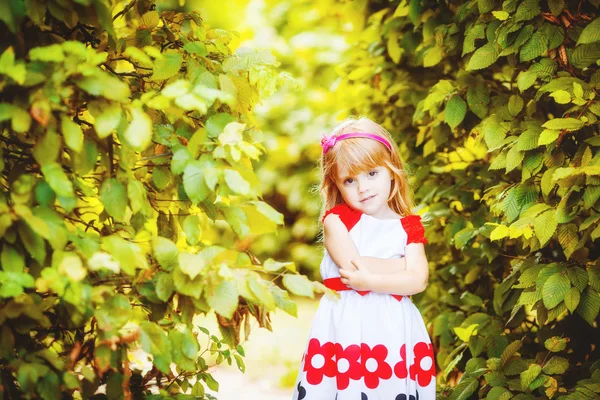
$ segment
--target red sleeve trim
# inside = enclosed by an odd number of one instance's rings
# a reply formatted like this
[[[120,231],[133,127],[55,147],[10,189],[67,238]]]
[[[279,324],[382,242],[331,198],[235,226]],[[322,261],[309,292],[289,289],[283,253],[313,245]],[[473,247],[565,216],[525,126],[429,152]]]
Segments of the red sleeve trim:
[[[322,223],[326,217],[331,213],[338,215],[341,221],[342,221],[349,231],[353,228],[360,219],[363,212],[353,209],[345,203],[341,203],[326,211],[322,219]]]
[[[405,231],[406,231],[408,237],[407,241],[407,245],[411,243],[420,243],[427,244],[428,242],[424,235],[424,228],[421,222],[421,215],[409,215],[401,218],[401,222]]]

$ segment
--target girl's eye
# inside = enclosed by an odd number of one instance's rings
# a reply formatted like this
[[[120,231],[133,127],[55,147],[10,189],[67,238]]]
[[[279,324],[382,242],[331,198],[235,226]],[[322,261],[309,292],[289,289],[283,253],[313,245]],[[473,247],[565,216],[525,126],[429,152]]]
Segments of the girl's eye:
[[[370,172],[369,173],[370,176],[374,176],[376,175],[378,171],[375,170]]]
[[[343,182],[346,184],[352,183],[348,181],[352,181],[354,179],[351,178],[349,178]]]

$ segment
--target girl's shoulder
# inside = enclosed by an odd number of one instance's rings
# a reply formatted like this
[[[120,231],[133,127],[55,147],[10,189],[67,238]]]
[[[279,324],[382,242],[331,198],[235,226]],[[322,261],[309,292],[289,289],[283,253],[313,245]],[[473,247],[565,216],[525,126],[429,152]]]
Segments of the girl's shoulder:
[[[425,232],[424,227],[421,221],[421,216],[417,214],[411,214],[400,218],[400,222],[401,222],[404,229],[408,236],[407,245],[411,243],[420,243],[427,244],[428,242],[424,235]]]
[[[341,221],[342,221],[349,231],[353,228],[360,219],[362,215],[361,211],[353,209],[345,203],[341,203],[327,210],[324,214],[321,221],[323,223],[325,219],[329,214],[333,214],[338,215]]]

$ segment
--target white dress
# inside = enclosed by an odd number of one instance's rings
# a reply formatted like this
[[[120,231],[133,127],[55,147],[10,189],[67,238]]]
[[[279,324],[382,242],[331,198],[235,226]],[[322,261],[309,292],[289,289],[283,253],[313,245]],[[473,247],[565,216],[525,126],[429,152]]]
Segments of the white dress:
[[[305,351],[300,366],[293,397],[297,400],[434,400],[436,396],[436,375],[434,354],[430,338],[421,315],[409,297],[371,292],[358,292],[351,290],[339,290],[341,298],[337,300],[322,296],[316,312]],[[427,243],[419,215],[410,215],[399,219],[381,220],[352,209],[345,204],[340,204],[325,213],[337,213],[347,228],[361,256],[369,256],[381,258],[399,258],[404,256],[407,243]],[[338,268],[326,250],[319,271],[328,287],[343,285],[339,280]]]

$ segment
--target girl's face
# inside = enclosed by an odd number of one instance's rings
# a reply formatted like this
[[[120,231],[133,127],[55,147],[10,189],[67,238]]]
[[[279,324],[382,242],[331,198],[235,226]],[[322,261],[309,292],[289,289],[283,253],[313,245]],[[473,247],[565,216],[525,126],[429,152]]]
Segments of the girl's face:
[[[345,202],[352,208],[375,217],[382,217],[386,214],[389,214],[390,208],[387,200],[391,191],[392,178],[388,169],[384,166],[379,166],[362,172],[357,175],[352,176],[345,170],[339,170],[336,184]]]

